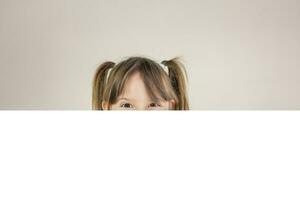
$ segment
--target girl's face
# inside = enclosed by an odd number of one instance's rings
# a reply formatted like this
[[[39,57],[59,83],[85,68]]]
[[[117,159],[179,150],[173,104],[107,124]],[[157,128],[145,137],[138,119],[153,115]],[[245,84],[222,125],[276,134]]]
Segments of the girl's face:
[[[170,110],[174,109],[174,105],[175,101],[174,100],[168,101],[166,101],[162,99],[150,99],[149,95],[147,93],[146,88],[143,81],[142,80],[139,73],[135,73],[130,77],[125,85],[123,94],[121,94],[118,98],[116,103],[111,105],[111,110]],[[107,103],[103,102],[103,106],[104,110],[108,110],[108,106],[109,106]]]

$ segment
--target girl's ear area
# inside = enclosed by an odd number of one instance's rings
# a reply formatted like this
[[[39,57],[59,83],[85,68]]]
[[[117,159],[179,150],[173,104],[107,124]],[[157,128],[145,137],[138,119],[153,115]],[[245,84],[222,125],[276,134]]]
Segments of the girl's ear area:
[[[108,110],[109,106],[108,102],[104,101],[102,101],[102,106],[103,110]]]
[[[170,100],[170,105],[171,109],[175,109],[175,100],[171,99],[173,100]]]

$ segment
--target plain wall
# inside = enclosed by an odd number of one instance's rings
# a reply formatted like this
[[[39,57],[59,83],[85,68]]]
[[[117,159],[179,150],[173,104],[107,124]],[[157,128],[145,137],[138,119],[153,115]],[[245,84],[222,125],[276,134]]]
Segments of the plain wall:
[[[142,55],[160,61],[178,56],[183,56],[189,76],[189,96],[191,109],[300,109],[300,2],[296,0],[254,0],[250,1],[232,0],[221,1],[205,0],[149,1],[143,0],[120,1],[112,0],[45,0],[0,0],[0,109],[91,109],[92,79],[97,66],[101,63],[108,60],[116,62],[127,56]]]

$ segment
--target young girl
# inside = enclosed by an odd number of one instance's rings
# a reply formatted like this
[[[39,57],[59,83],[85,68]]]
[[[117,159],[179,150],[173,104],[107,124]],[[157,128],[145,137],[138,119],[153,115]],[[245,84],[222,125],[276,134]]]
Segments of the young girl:
[[[113,62],[109,61],[102,63],[97,69],[93,81],[92,105],[94,110],[189,110],[188,98],[186,88],[187,74],[184,65],[180,62],[178,57],[168,60],[162,61],[160,64],[151,59],[144,57],[130,57],[116,64]]]

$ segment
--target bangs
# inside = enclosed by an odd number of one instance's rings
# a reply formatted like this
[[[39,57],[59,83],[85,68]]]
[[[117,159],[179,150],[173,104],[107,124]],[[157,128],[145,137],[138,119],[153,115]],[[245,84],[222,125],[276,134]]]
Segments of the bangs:
[[[142,79],[145,84],[146,90],[150,97],[153,99],[161,98],[166,101],[176,98],[176,96],[173,91],[173,89],[170,83],[169,78],[166,73],[162,68],[161,70],[159,65],[155,67],[144,67],[140,72]]]

